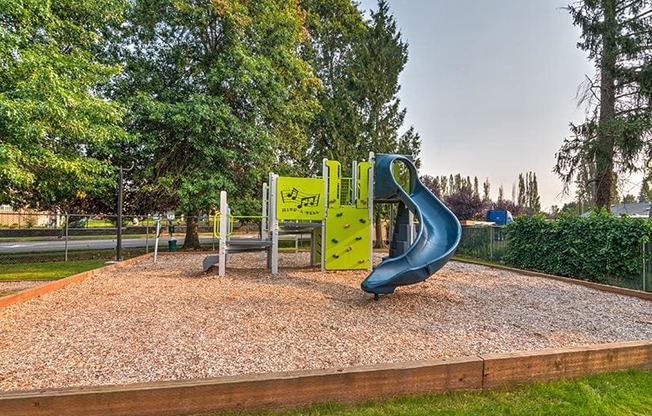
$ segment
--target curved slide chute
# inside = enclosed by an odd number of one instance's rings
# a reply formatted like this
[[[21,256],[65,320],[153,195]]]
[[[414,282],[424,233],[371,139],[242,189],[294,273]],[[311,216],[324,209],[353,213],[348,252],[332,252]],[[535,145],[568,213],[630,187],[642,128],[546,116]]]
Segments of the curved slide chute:
[[[393,257],[386,257],[368,276],[360,285],[363,291],[376,295],[393,293],[398,286],[414,284],[425,280],[445,265],[459,244],[461,236],[461,227],[459,222],[449,209],[418,179],[416,168],[410,159],[402,155],[377,154],[374,167],[374,201],[402,202],[413,213],[419,224],[417,233],[412,243],[403,253]],[[410,189],[406,192],[394,177],[394,163],[398,161],[404,163],[410,171]]]

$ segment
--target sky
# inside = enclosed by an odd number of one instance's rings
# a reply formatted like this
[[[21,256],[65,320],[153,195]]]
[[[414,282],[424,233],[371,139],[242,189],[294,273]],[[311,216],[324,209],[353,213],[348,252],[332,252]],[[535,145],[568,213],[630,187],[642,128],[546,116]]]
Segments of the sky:
[[[498,189],[502,183],[505,198],[512,199],[512,187],[517,184],[519,173],[534,172],[537,176],[542,208],[547,211],[551,205],[561,206],[574,198],[562,195],[562,181],[551,171],[556,162],[555,154],[569,135],[569,123],[584,121],[586,109],[577,107],[576,92],[586,76],[592,77],[595,72],[594,66],[576,46],[580,38],[580,29],[573,26],[568,12],[562,9],[569,1],[547,0],[387,0],[403,37],[409,45],[409,60],[400,78],[401,88],[399,96],[407,112],[405,127],[414,126],[422,138],[421,174],[444,175],[460,173],[464,176],[478,177],[480,183],[489,178],[493,200],[497,199]],[[360,0],[360,7],[366,11],[377,8],[377,0]],[[635,184],[625,185],[624,193],[639,194]]]

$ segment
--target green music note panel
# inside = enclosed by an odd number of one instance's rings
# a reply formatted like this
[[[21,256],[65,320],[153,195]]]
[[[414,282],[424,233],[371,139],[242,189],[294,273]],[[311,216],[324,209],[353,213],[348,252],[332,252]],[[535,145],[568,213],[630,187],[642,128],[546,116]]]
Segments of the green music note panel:
[[[322,221],[324,216],[324,203],[323,199],[324,189],[324,180],[317,178],[283,177],[279,177],[277,184],[277,218],[280,220],[291,220]]]

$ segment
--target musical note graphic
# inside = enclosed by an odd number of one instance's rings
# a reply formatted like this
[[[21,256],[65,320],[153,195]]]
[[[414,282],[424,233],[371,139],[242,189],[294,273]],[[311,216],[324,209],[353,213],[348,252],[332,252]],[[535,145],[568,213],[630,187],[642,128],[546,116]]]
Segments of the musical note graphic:
[[[281,190],[281,196],[283,204],[291,204],[294,202],[298,202],[295,209],[300,209],[306,207],[318,207],[321,194],[309,194],[301,192],[294,186],[291,190],[289,189]]]
[[[308,196],[306,197],[302,197],[300,201],[301,201],[298,207],[300,209],[305,206],[312,207],[317,207],[319,203],[319,199],[320,195],[319,194],[315,194],[315,195]]]
[[[292,190],[288,192],[287,190],[283,190],[281,191],[281,195],[283,203],[285,203],[290,202],[286,199],[292,200],[296,200],[297,197],[299,192],[297,188],[292,188]]]

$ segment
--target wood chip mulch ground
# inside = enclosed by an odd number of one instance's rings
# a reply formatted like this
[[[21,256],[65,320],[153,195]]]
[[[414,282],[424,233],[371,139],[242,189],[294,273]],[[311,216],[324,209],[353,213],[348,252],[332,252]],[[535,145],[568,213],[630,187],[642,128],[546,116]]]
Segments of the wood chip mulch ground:
[[[237,254],[229,260],[226,277],[217,277],[217,270],[202,273],[203,254],[160,255],[157,265],[146,259],[121,269],[105,272],[59,290],[0,310],[0,391],[26,390],[80,386],[113,385],[139,382],[188,379],[306,369],[318,369],[470,356],[491,353],[535,350],[622,341],[652,340],[652,302],[542,278],[452,261],[424,283],[399,288],[394,295],[382,296],[378,302],[359,289],[367,271],[325,272],[307,267],[308,253],[282,253],[279,275],[271,275],[265,268],[265,260],[257,254]]]

